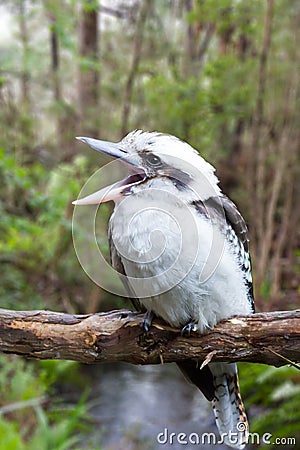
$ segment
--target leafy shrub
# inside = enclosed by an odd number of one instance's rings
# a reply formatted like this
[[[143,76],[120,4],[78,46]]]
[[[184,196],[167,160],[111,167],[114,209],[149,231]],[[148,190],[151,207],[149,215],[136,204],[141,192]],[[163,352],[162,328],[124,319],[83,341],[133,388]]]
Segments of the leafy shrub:
[[[300,374],[295,368],[286,366],[278,368],[257,364],[249,364],[244,363],[239,365],[240,383],[244,400],[250,411],[254,411],[254,416],[250,418],[251,432],[257,433],[261,436],[265,433],[272,433],[271,440],[273,444],[276,438],[282,438],[295,437],[298,442],[300,438]]]
[[[80,442],[81,432],[86,432],[88,425],[87,419],[86,398],[85,393],[77,404],[63,404],[55,395],[55,388],[54,383],[61,382],[62,379],[68,379],[69,384],[76,377],[77,363],[66,361],[44,361],[40,363],[30,362],[14,356],[0,355],[0,389],[1,393],[0,408],[0,450],[46,450],[50,449],[63,450],[85,448],[75,446]]]

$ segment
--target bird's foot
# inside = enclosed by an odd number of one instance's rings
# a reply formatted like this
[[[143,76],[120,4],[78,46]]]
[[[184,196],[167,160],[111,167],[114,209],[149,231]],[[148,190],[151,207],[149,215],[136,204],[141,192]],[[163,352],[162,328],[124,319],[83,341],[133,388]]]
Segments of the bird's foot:
[[[190,336],[192,331],[198,331],[198,328],[195,322],[191,321],[192,322],[188,322],[181,330],[181,336],[184,336],[186,334],[189,338]]]
[[[147,335],[148,333],[153,320],[154,316],[153,312],[151,310],[147,310],[147,311],[144,316],[142,323],[142,327],[146,333]]]

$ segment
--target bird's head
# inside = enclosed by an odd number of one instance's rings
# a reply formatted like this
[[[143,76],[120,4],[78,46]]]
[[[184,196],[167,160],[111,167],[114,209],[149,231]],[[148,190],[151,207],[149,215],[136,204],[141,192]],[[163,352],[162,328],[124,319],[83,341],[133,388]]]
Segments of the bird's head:
[[[136,130],[131,132],[120,141],[116,143],[84,137],[76,138],[98,151],[119,159],[126,164],[130,172],[128,177],[114,184],[73,202],[74,205],[99,204],[112,200],[117,201],[125,196],[134,194],[150,186],[151,181],[159,180],[169,186],[173,186],[181,196],[188,196],[191,200],[200,198],[203,200],[213,195],[218,195],[220,191],[217,178],[214,174],[215,169],[193,148],[187,143],[171,135],[154,132],[145,132],[141,130]]]

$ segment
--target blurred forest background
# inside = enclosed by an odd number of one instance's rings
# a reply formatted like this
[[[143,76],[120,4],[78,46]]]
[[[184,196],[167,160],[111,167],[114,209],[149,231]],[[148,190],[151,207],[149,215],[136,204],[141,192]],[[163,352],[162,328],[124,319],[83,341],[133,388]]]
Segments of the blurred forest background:
[[[90,175],[104,160],[75,141],[74,136],[81,135],[116,141],[133,129],[157,130],[175,135],[191,144],[216,167],[223,191],[235,201],[249,225],[254,274],[257,311],[299,308],[300,254],[300,38],[300,5],[298,0],[102,0],[7,0],[0,2],[0,216],[0,259],[1,263],[0,307],[15,309],[43,309],[82,313],[129,306],[123,299],[113,297],[93,284],[80,267],[73,248],[71,226],[73,208],[71,204]],[[88,392],[82,387],[89,384],[88,370],[69,362],[30,362],[2,355],[0,359],[0,450],[97,448],[82,438],[93,425],[88,419]],[[276,369],[262,366],[240,364],[241,382],[246,404],[254,409],[253,431],[269,432],[279,436],[300,436],[300,377],[294,368]],[[60,393],[72,383],[85,393],[62,403]],[[109,216],[109,205],[104,213]]]

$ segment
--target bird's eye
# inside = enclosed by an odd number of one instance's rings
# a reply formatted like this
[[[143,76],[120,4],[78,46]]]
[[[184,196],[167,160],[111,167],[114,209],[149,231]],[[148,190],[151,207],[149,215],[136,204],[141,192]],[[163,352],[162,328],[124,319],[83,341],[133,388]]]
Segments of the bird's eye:
[[[153,154],[148,154],[146,157],[146,162],[152,166],[156,166],[157,167],[161,165],[161,159],[157,156]]]

